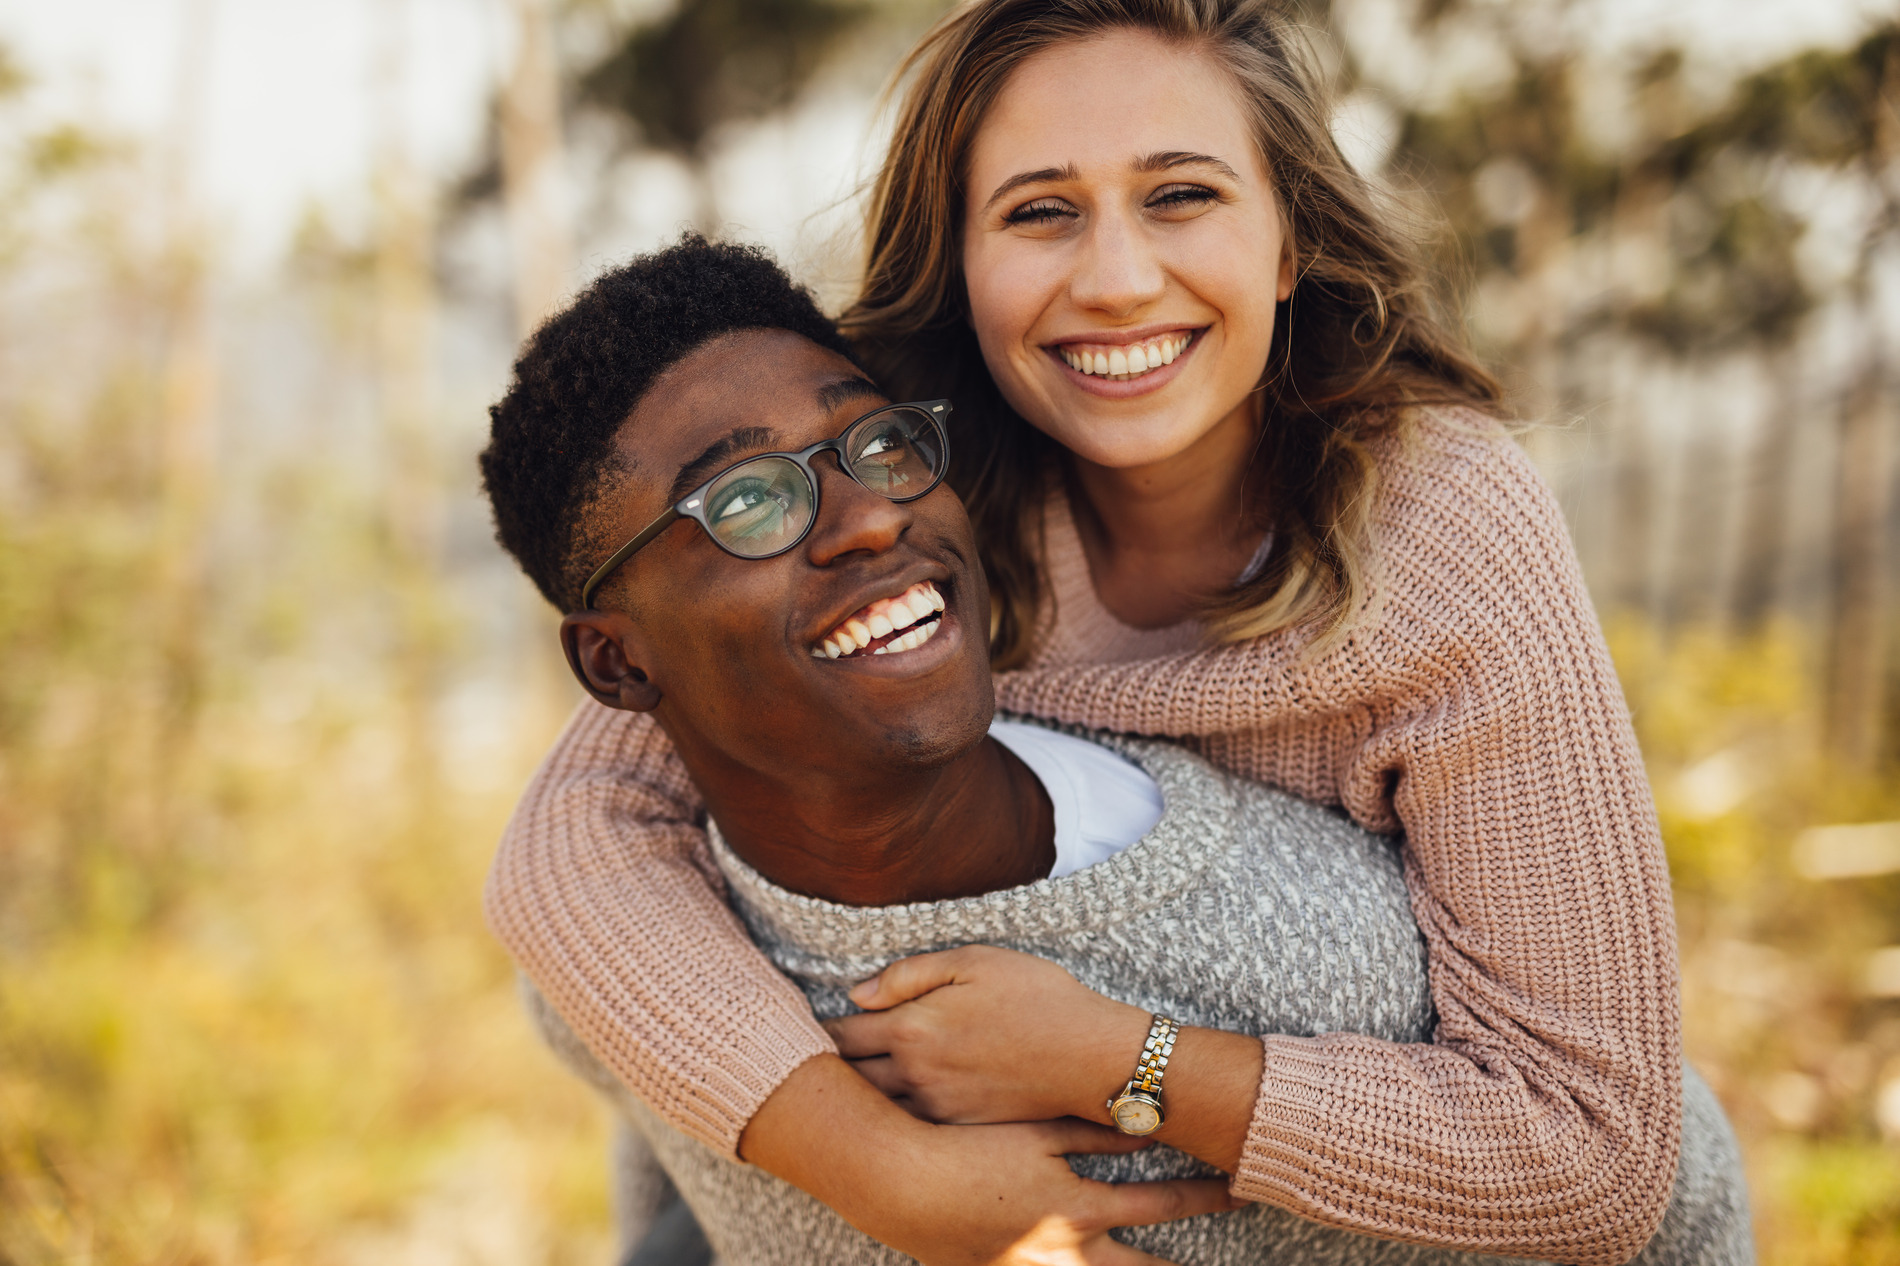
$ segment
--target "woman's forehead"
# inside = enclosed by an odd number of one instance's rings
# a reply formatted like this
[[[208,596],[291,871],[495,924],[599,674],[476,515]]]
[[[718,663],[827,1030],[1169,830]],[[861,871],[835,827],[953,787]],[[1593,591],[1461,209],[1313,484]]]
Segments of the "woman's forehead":
[[[1238,170],[1259,167],[1250,112],[1233,76],[1205,51],[1143,31],[1117,31],[1055,45],[1030,56],[1010,74],[974,137],[970,156],[972,177],[978,180],[990,169],[1027,163],[1032,167],[1130,166],[1148,154],[1175,151],[1215,153]],[[988,199],[991,189],[972,187],[972,194]]]

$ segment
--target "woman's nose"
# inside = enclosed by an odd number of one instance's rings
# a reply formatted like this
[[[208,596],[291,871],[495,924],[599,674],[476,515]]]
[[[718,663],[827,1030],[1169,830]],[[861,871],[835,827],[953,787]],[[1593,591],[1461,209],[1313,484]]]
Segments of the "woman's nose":
[[[1077,268],[1071,282],[1071,297],[1079,306],[1117,318],[1130,316],[1144,305],[1161,297],[1166,285],[1165,273],[1152,244],[1132,217],[1122,212],[1097,212],[1092,218],[1077,256]]]
[[[819,501],[817,519],[805,543],[809,559],[815,566],[828,566],[858,551],[873,556],[894,548],[915,518],[908,505],[895,502],[869,490],[845,474],[840,467],[821,459],[813,464],[819,480]]]

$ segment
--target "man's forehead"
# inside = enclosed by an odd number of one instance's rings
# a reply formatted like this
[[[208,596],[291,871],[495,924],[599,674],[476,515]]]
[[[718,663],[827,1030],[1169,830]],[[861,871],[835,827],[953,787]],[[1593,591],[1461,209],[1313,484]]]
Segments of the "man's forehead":
[[[877,394],[848,360],[794,332],[782,330],[744,330],[718,337],[697,348],[663,371],[638,403],[616,440],[622,459],[664,479],[709,442],[738,428],[755,428],[772,433],[774,442],[788,438],[784,428],[833,411],[840,399]]]

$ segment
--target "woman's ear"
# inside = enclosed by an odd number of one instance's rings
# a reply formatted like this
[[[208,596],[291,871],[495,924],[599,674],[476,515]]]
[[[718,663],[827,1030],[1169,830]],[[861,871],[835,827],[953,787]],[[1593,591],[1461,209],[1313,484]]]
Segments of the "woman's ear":
[[[570,668],[584,689],[599,702],[611,707],[638,712],[652,711],[662,699],[661,691],[629,653],[633,631],[626,616],[617,612],[582,611],[565,616],[560,627],[560,637]]]
[[[1276,290],[1277,301],[1284,302],[1290,297],[1297,280],[1297,252],[1290,234],[1283,238],[1279,272]]]

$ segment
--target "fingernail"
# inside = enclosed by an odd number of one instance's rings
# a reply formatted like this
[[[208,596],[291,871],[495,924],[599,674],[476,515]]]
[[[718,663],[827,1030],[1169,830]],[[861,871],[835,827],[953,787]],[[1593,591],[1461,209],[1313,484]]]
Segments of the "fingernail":
[[[848,996],[853,1003],[861,1006],[876,994],[877,979],[875,977],[869,980],[861,982],[850,990]]]

